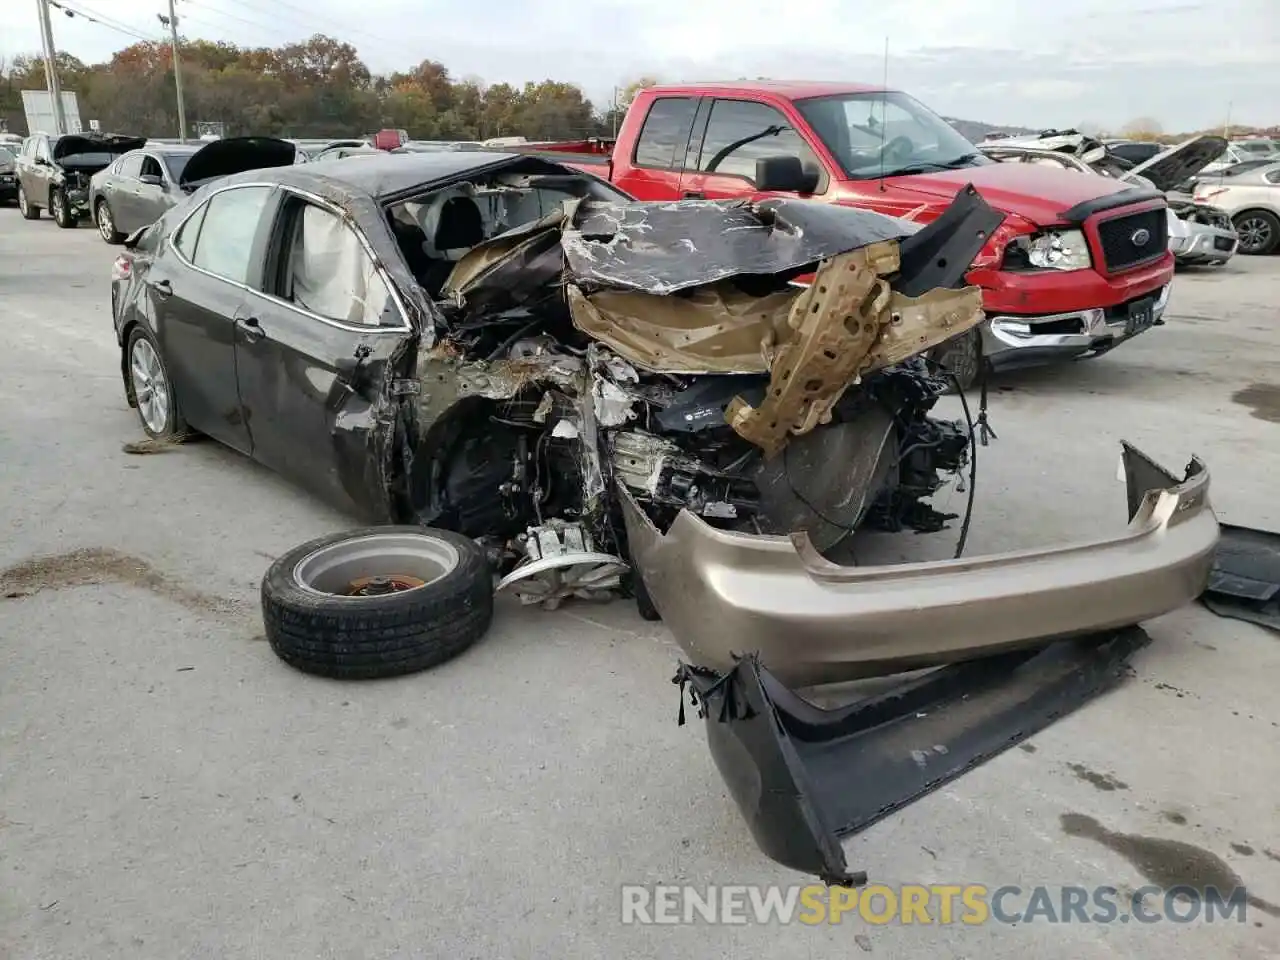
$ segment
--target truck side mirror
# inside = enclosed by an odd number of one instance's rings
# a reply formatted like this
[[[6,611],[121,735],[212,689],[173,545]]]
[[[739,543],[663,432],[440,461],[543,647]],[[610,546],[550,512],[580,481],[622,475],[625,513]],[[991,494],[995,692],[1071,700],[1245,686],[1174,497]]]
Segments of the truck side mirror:
[[[755,179],[756,189],[760,191],[792,192],[804,194],[812,193],[817,187],[819,180],[818,173],[811,169],[806,169],[799,157],[792,155],[763,157],[756,161]]]

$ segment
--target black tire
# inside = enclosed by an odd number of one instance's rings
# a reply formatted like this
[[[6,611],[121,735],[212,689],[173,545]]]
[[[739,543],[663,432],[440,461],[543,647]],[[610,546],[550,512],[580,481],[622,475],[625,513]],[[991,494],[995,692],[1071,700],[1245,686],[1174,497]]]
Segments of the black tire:
[[[20,211],[24,219],[31,220],[36,220],[40,218],[41,210],[30,203],[25,189],[20,183],[18,189],[18,203]]]
[[[183,417],[177,403],[176,393],[157,341],[140,323],[132,328],[127,339],[122,361],[126,384],[127,396],[131,405],[136,408],[144,431],[154,440],[180,442],[190,434],[190,430]],[[167,415],[162,426],[157,428],[150,424],[138,391],[138,384],[134,376],[133,363],[136,343],[141,340],[146,341],[150,346],[159,364],[167,399],[166,405]]]
[[[272,649],[283,661],[304,672],[339,679],[372,679],[398,676],[424,670],[456,657],[483,636],[492,622],[494,597],[493,578],[484,549],[472,539],[452,532],[416,526],[377,526],[319,538],[281,555],[266,572],[260,589],[265,633]],[[303,563],[331,549],[381,535],[390,543],[410,543],[423,537],[437,548],[443,543],[456,557],[456,562],[421,586],[378,595],[346,596],[306,585],[309,578]],[[349,561],[356,566],[365,562],[371,575],[378,574],[377,564],[366,559]],[[389,547],[383,567],[400,564]]]
[[[1233,224],[1239,236],[1238,252],[1247,255],[1267,255],[1273,253],[1280,244],[1280,217],[1266,210],[1253,209],[1240,212],[1233,217]]]
[[[50,193],[50,211],[56,224],[62,229],[74,229],[77,225],[77,219],[71,215],[69,203],[64,190],[56,188]]]
[[[662,617],[655,605],[641,576],[637,570],[632,577],[632,590],[637,606],[638,613],[643,620],[651,622],[661,621]]]
[[[958,379],[960,389],[967,391],[977,382],[984,360],[981,347],[981,334],[979,328],[975,327],[935,347],[928,354],[929,358],[941,368],[944,374],[955,375],[946,377],[953,391]]]
[[[99,231],[100,235],[107,244],[116,245],[122,243],[125,238],[124,234],[115,229],[114,217],[105,199],[99,199],[94,208],[94,221]]]

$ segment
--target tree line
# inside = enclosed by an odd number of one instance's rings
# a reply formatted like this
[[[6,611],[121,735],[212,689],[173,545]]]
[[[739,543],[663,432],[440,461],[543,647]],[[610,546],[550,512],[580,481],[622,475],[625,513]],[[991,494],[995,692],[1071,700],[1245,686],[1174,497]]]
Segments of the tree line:
[[[521,135],[533,139],[566,139],[610,134],[617,119],[612,103],[599,111],[576,85],[549,79],[518,87],[505,83],[489,85],[478,77],[454,78],[443,64],[426,58],[410,71],[374,75],[352,45],[318,33],[304,41],[276,47],[247,48],[224,42],[182,41],[179,50],[189,137],[204,124],[221,124],[224,135],[267,134],[306,139],[365,135],[382,128],[406,129],[414,139],[472,140]],[[56,58],[62,90],[77,93],[81,123],[97,120],[101,130],[155,137],[175,136],[178,123],[172,52],[168,43],[139,42],[119,51],[106,63],[87,64],[62,51]],[[12,133],[27,133],[20,91],[46,89],[43,56],[21,55],[0,66],[0,115]],[[631,89],[653,81],[632,83]]]

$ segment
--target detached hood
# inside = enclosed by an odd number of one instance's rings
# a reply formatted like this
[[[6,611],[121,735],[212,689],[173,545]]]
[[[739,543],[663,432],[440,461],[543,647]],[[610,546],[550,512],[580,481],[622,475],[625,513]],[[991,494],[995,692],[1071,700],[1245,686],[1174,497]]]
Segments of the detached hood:
[[[57,138],[52,147],[52,159],[59,163],[65,158],[82,154],[104,154],[120,155],[146,146],[146,138],[121,135],[106,135],[100,136],[80,134],[69,134]]]
[[[1100,176],[1096,177],[1045,165],[1029,164],[992,163],[979,166],[894,178],[894,187],[905,193],[915,193],[924,201],[953,199],[967,184],[972,184],[991,206],[1004,213],[1021,216],[1040,227],[1061,223],[1061,213],[1089,201],[1133,188],[1133,185]]]
[[[1140,176],[1149,181],[1157,190],[1170,191],[1201,171],[1225,153],[1228,147],[1228,141],[1222,137],[1210,135],[1201,135],[1165,151],[1128,171],[1127,177]]]
[[[298,151],[293,143],[278,138],[249,136],[219,139],[210,142],[191,156],[181,174],[178,184],[185,189],[192,189],[205,181],[252,170],[293,165]]]

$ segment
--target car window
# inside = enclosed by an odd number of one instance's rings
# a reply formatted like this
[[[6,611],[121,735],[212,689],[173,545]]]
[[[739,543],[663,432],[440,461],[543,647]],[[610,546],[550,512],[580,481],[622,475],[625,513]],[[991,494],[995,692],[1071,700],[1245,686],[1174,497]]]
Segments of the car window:
[[[748,101],[716,100],[712,108],[697,167],[702,172],[737,175],[754,182],[756,159],[782,155],[798,156],[803,163],[818,164],[815,157],[805,142],[778,110],[767,105]]]
[[[284,299],[309,312],[331,320],[374,327],[381,323],[390,301],[388,289],[371,258],[351,226],[329,210],[301,200],[293,200],[286,222],[291,224],[282,262],[285,266],[281,294]]]
[[[664,169],[671,169],[677,167],[677,157],[682,161],[696,109],[696,99],[686,97],[665,97],[654,101],[644,121],[634,153],[633,161],[636,165]]]
[[[36,159],[50,159],[50,154],[47,140],[42,137],[36,139],[35,150],[35,155]]]
[[[163,161],[168,170],[169,178],[176,183],[179,181],[191,154],[181,153],[183,154],[167,154],[163,155]]]
[[[208,201],[191,260],[194,265],[218,276],[239,283],[247,283],[250,275],[253,255],[253,242],[263,212],[271,195],[272,188],[263,186],[247,186],[224,190],[216,194]]]
[[[1265,174],[1265,178],[1268,183],[1275,184],[1280,184],[1280,169],[1276,169],[1268,172]]]
[[[154,156],[147,155],[142,157],[141,164],[141,175],[163,178],[163,171],[159,162]]]
[[[12,152],[7,147],[0,147],[0,162],[12,162],[15,158]]]
[[[208,204],[202,204],[195,213],[188,218],[177,230],[172,239],[175,246],[182,255],[189,261],[193,260],[197,240]]]
[[[120,160],[118,173],[122,176],[132,178],[137,178],[141,173],[143,161],[143,155],[139,154],[131,154],[126,156]]]

